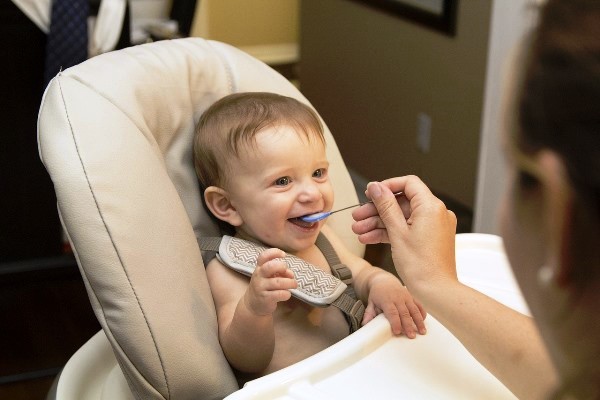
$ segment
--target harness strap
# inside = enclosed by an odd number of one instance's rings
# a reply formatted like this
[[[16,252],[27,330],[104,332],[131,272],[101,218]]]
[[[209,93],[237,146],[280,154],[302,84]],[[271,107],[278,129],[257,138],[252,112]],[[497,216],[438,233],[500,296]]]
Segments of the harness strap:
[[[342,281],[347,284],[352,284],[352,273],[350,269],[344,264],[342,264],[336,252],[331,244],[327,238],[320,232],[315,243],[319,249],[325,257],[332,270],[332,274]]]
[[[199,245],[202,252],[206,251],[211,252],[218,252],[222,237],[197,237],[197,240]]]
[[[348,285],[344,293],[333,302],[332,305],[342,310],[351,328],[352,333],[360,328],[365,310],[364,304],[358,299],[354,288],[351,286],[353,279],[351,270],[344,264],[340,260],[335,250],[327,238],[320,232],[315,243],[325,257],[332,271],[332,274]]]

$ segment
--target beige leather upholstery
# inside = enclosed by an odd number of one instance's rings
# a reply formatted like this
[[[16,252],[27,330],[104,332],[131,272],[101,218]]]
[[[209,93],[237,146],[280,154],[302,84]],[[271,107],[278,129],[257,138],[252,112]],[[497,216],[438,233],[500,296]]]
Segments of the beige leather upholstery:
[[[210,104],[226,94],[243,91],[271,91],[306,100],[293,85],[261,62],[226,44],[194,38],[159,42],[130,48],[98,56],[57,75],[48,86],[41,105],[38,126],[40,156],[54,183],[61,219],[72,244],[93,308],[135,397],[141,399],[198,399],[221,398],[238,388],[219,346],[215,310],[194,234],[213,235],[219,233],[202,209],[192,163],[191,142],[195,122]],[[350,178],[331,135],[327,131],[328,151],[336,196],[336,207],[358,202]],[[350,231],[350,213],[340,213],[328,221],[353,251],[359,254],[364,250]]]

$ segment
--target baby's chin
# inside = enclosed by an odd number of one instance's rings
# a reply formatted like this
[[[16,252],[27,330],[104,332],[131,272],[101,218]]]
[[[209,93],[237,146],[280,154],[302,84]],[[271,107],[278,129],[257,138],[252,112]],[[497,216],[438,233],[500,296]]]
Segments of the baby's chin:
[[[288,226],[284,232],[280,232],[277,236],[273,235],[269,235],[251,234],[243,229],[237,229],[235,237],[253,242],[269,248],[278,248],[290,254],[295,254],[304,250],[315,244],[316,239],[320,231],[320,222],[307,223],[297,218],[292,218],[287,220]]]

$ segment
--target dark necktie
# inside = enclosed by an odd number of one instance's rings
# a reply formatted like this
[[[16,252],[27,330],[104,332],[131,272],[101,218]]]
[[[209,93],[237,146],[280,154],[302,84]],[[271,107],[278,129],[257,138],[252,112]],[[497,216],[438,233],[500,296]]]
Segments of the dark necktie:
[[[63,70],[86,60],[88,41],[87,20],[89,12],[88,0],[52,0],[50,28],[47,38],[44,77],[45,86],[61,69]]]

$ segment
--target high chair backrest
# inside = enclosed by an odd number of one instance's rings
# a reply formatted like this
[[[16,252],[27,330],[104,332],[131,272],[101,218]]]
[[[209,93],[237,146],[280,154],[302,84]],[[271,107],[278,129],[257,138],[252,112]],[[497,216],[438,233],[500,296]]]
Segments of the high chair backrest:
[[[215,311],[195,235],[218,235],[218,228],[204,212],[193,167],[191,145],[195,123],[210,104],[227,94],[245,91],[271,91],[307,101],[293,85],[263,63],[226,44],[195,38],[189,38],[142,45],[97,56],[56,76],[46,90],[39,113],[38,136],[40,156],[53,181],[62,223],[74,251],[95,313],[108,338],[133,394],[140,399],[221,398],[237,389],[237,384],[219,346]],[[331,166],[330,172],[336,194],[336,206],[355,204],[358,198],[335,143],[326,127],[327,151]],[[364,250],[350,230],[350,213],[340,213],[328,222],[356,254]]]

